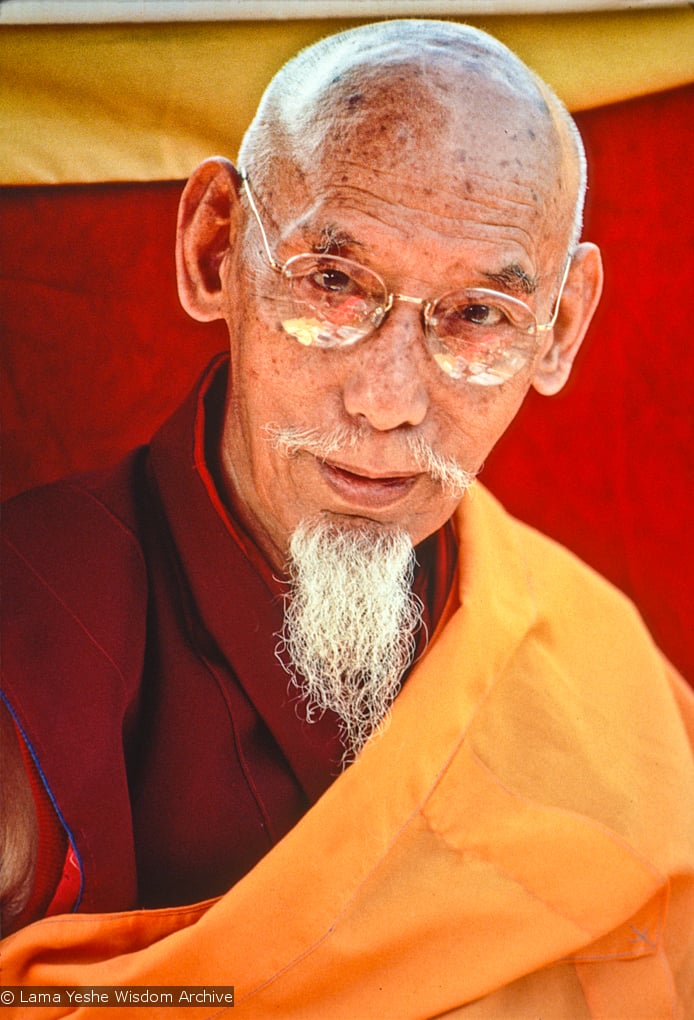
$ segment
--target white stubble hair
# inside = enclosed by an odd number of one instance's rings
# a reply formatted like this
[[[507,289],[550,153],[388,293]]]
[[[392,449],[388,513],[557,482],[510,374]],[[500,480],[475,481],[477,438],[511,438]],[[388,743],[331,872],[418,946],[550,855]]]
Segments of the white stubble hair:
[[[391,530],[365,524],[343,524],[324,517],[300,524],[290,540],[289,561],[290,590],[286,599],[284,624],[277,653],[303,699],[308,721],[330,709],[339,716],[346,764],[356,758],[371,735],[383,724],[415,652],[415,635],[422,622],[422,604],[412,590],[415,556],[409,534],[399,529]]]

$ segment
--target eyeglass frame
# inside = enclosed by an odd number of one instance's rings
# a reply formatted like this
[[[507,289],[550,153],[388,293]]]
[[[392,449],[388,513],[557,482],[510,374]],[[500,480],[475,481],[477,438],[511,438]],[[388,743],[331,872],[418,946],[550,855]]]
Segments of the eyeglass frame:
[[[456,291],[445,292],[434,299],[420,298],[389,290],[381,275],[369,267],[365,267],[351,259],[345,259],[372,273],[383,286],[386,301],[382,308],[375,309],[373,314],[378,313],[378,322],[371,322],[371,329],[358,339],[363,340],[381,327],[396,300],[418,305],[427,333],[431,328],[430,312],[446,294]],[[556,324],[573,254],[569,252],[564,267],[559,287],[550,318],[546,323],[537,323],[536,315],[530,307],[516,297],[486,288],[464,288],[473,290],[485,296],[495,296],[520,304],[536,322],[525,329],[514,325],[514,329],[520,334],[533,335],[551,331]],[[283,263],[274,256],[250,186],[249,176],[245,168],[241,167],[238,171],[246,197],[260,231],[264,249],[269,265],[273,270],[286,277],[287,268],[294,260],[308,256],[319,258],[321,254],[314,252],[302,252],[292,256]],[[338,348],[349,344],[337,344]],[[443,341],[438,341],[445,347]]]

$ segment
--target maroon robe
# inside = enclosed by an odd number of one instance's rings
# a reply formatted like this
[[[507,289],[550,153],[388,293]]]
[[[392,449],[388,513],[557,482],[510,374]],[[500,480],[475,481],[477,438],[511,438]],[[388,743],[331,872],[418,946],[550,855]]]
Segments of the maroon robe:
[[[3,683],[8,703],[68,837],[81,886],[71,906],[82,911],[108,911],[193,902],[222,893],[248,871],[302,816],[339,773],[342,751],[336,717],[328,711],[319,722],[308,725],[274,651],[282,620],[282,588],[250,539],[230,519],[210,475],[215,453],[204,446],[220,434],[228,359],[217,359],[180,410],[160,429],[149,446],[135,451],[115,468],[51,485],[21,496],[7,504],[3,528],[7,549]],[[448,593],[455,563],[455,545],[449,527],[419,546],[416,590],[425,603],[428,629],[435,625]]]

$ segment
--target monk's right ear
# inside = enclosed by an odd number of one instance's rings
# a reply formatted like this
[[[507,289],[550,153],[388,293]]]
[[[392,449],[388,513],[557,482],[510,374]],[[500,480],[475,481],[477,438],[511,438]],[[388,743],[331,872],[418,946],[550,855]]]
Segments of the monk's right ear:
[[[234,242],[241,214],[239,199],[240,176],[229,161],[220,157],[214,157],[202,163],[193,173],[187,183],[180,201],[177,226],[176,259],[178,292],[181,303],[190,316],[201,321],[209,321],[223,317],[223,296],[220,272],[223,257]]]

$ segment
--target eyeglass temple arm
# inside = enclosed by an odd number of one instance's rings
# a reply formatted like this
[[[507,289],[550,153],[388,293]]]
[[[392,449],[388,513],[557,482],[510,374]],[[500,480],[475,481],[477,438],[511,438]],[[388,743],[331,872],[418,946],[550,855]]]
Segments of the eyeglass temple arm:
[[[536,332],[543,332],[551,330],[555,326],[558,316],[563,293],[568,276],[572,260],[572,253],[569,253],[565,265],[560,285],[555,302],[553,311],[550,319],[547,323],[539,324],[535,327]]]
[[[276,259],[271,250],[267,236],[252,193],[250,187],[247,171],[243,168],[239,168],[239,173],[246,196],[259,228],[261,235],[266,255],[272,268],[281,273],[285,267]]]

